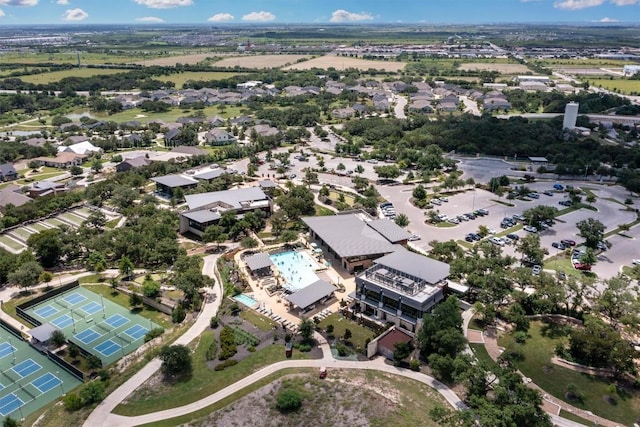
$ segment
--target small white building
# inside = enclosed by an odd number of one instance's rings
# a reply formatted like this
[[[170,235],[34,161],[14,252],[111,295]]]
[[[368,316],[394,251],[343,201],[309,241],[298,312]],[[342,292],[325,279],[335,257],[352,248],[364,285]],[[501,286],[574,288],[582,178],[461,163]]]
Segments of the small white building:
[[[579,103],[571,102],[566,105],[564,117],[563,122],[563,129],[574,130],[576,126],[577,117],[579,108]]]
[[[640,65],[625,65],[623,68],[623,74],[628,77],[633,76],[636,74],[640,73]]]

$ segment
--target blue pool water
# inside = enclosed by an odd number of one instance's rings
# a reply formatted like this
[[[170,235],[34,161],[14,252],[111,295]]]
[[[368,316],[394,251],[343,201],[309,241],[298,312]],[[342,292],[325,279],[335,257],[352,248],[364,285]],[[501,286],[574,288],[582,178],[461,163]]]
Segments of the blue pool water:
[[[239,294],[234,297],[236,301],[240,302],[246,306],[251,308],[258,304],[258,302],[249,296],[245,294]]]
[[[270,258],[286,282],[285,287],[293,292],[306,287],[315,282],[319,279],[315,272],[319,265],[305,252],[291,251],[270,255]]]

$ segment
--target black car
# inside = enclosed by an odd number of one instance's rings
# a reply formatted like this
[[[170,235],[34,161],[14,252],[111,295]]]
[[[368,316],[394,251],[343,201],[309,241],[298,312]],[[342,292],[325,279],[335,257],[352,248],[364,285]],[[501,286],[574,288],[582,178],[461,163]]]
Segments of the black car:
[[[551,246],[560,250],[565,250],[566,248],[566,246],[564,244],[556,242],[553,242]]]
[[[474,240],[473,236],[471,235],[473,234],[467,234],[465,237],[465,241],[469,242],[473,242]]]
[[[510,239],[514,241],[518,241],[519,240],[519,236],[515,234],[507,234],[506,237],[508,237]]]
[[[568,200],[563,200],[559,201],[559,203],[560,205],[568,207],[571,206],[571,202]]]
[[[465,215],[471,220],[475,220],[477,216],[473,213],[469,213]]]

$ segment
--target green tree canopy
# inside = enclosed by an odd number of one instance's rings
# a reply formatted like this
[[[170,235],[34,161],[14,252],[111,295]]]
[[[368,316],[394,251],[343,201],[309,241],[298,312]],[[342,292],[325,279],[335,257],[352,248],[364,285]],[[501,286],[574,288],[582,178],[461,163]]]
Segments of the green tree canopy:
[[[189,348],[183,345],[173,345],[171,346],[164,346],[160,351],[159,357],[162,361],[161,370],[163,374],[171,376],[176,375],[190,374],[192,369],[192,361],[191,352]]]

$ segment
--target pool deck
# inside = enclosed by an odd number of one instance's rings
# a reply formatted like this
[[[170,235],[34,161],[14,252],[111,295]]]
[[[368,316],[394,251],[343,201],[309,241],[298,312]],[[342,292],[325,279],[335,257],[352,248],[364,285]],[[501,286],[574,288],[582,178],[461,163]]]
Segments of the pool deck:
[[[279,316],[281,320],[285,320],[297,326],[303,320],[298,316],[286,308],[285,301],[280,298],[277,294],[269,296],[266,290],[267,286],[262,286],[261,281],[254,278],[247,272],[246,263],[240,258],[244,251],[236,253],[234,259],[250,285],[251,289],[244,292],[253,294],[255,300],[260,303],[259,307],[263,306],[273,312],[272,317]],[[306,314],[305,318],[311,318],[328,308],[332,312],[337,312],[340,308],[339,303],[342,299],[346,299],[349,294],[355,291],[355,278],[345,270],[339,267],[337,269],[334,265],[339,263],[332,262],[332,266],[321,272],[315,273],[322,278],[329,279],[329,283],[339,283],[345,286],[345,292],[336,291],[335,294],[336,299],[331,301],[328,305],[324,304],[318,307]],[[261,248],[261,250],[267,250],[267,248]]]

